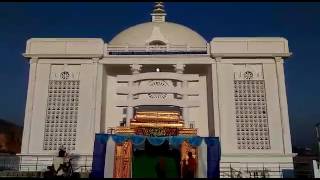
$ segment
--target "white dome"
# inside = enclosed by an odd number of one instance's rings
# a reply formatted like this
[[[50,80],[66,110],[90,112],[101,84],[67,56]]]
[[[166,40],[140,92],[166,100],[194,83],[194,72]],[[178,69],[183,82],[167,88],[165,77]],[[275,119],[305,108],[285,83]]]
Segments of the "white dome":
[[[166,22],[148,22],[133,26],[121,32],[112,39],[109,43],[111,45],[119,45],[140,46],[144,46],[149,43],[155,41],[159,42],[160,41],[166,44],[175,45],[188,45],[191,47],[206,47],[206,40],[200,35],[196,32],[185,26],[174,23]]]

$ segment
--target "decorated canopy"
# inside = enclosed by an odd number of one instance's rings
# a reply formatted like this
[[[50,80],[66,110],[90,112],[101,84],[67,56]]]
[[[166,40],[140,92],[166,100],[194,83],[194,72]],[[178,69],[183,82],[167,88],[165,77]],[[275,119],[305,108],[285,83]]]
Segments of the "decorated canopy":
[[[106,151],[108,144],[107,143],[110,137],[115,144],[120,144],[126,141],[131,141],[133,145],[133,148],[137,147],[141,147],[142,143],[143,145],[146,139],[149,143],[155,146],[160,146],[166,141],[168,141],[171,147],[178,147],[184,142],[182,141],[187,141],[190,145],[194,147],[198,147],[204,141],[207,147],[207,178],[219,178],[219,166],[221,153],[219,139],[216,137],[211,137],[189,136],[169,136],[155,137],[135,135],[128,135],[100,134],[96,134],[94,148],[92,168],[92,177],[99,177],[104,178],[105,172],[106,166],[111,163],[107,163]]]

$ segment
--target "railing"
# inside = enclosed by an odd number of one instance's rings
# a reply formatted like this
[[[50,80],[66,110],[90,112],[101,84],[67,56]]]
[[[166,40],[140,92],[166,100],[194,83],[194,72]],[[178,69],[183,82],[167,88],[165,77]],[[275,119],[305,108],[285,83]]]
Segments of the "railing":
[[[107,54],[114,55],[125,55],[129,53],[127,52],[140,52],[137,54],[142,54],[144,53],[148,54],[156,52],[161,52],[166,53],[174,52],[178,53],[181,52],[193,54],[206,54],[207,52],[207,48],[206,46],[198,47],[191,47],[187,45],[172,45],[166,44],[168,45],[155,45],[135,46],[130,46],[122,45],[124,46],[118,45],[108,45],[105,50],[106,50]]]
[[[0,156],[0,171],[11,170],[18,170],[19,168],[19,163],[20,161],[19,156],[11,156],[7,155],[9,156]]]
[[[292,163],[273,163],[251,162],[220,162],[220,177],[225,178],[272,178],[295,177],[301,177],[314,178],[313,174],[312,163],[310,166],[306,166],[306,163],[294,163],[294,168]],[[14,176],[27,177],[37,177],[42,176],[42,173],[47,170],[47,165],[52,165],[53,158],[54,156],[47,155],[43,155],[27,156],[20,155],[18,156],[0,156],[0,177],[10,177]],[[70,162],[72,162],[72,166],[75,172],[86,173],[90,174],[92,166],[92,155],[82,155],[80,156],[74,156],[74,159]],[[299,166],[303,166],[303,168],[296,168]]]
[[[293,163],[275,163],[247,162],[221,162],[220,165],[220,177],[225,178],[279,178],[290,177],[294,177]]]
[[[31,172],[46,171],[48,166],[52,165],[53,160],[54,156],[52,155],[21,155],[17,156],[1,156],[0,159],[0,171],[18,171]],[[83,172],[83,173],[92,171],[91,170],[92,164],[92,156],[90,155],[80,155],[82,156],[73,155],[71,161],[72,167],[75,172]]]

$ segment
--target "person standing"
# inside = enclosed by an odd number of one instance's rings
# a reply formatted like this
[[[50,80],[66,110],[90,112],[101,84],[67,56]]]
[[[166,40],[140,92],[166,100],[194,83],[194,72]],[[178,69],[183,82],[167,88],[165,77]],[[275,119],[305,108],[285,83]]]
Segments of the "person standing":
[[[184,163],[183,163],[185,167],[184,166],[184,170],[185,172],[183,174],[184,178],[195,178],[196,166],[196,159],[193,157],[192,152],[188,152],[188,157],[187,164],[185,160],[184,159]]]
[[[158,179],[159,178],[166,178],[165,163],[164,157],[163,159],[162,156],[156,166],[156,171]]]

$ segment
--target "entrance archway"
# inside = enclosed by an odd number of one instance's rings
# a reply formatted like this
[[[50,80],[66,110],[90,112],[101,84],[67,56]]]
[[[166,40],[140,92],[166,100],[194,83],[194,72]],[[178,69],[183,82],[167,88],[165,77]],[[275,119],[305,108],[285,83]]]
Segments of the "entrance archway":
[[[144,144],[140,146],[142,147],[133,148],[132,169],[132,178],[155,178],[159,177],[157,172],[160,161],[160,158],[163,162],[163,165],[165,174],[161,174],[168,178],[180,178],[180,150],[176,148],[170,147],[169,142],[165,141],[162,145],[158,146],[151,145],[147,139]]]

